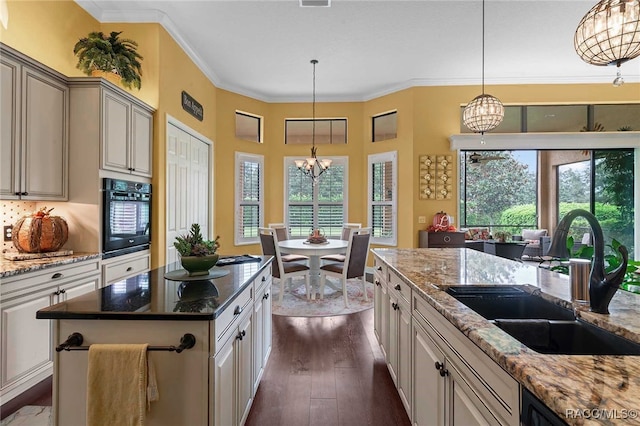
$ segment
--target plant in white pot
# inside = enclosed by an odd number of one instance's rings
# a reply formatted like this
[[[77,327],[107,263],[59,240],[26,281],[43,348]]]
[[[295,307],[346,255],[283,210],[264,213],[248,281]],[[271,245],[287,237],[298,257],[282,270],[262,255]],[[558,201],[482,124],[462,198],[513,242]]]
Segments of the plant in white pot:
[[[188,234],[176,237],[176,241],[174,242],[174,246],[179,253],[182,266],[191,276],[208,275],[210,269],[217,263],[219,256],[216,252],[220,245],[218,236],[213,240],[206,240],[202,237],[200,225],[196,223],[192,224]]]
[[[122,32],[111,32],[108,36],[100,32],[90,32],[87,37],[82,38],[74,45],[74,53],[78,58],[77,68],[81,70],[88,75],[93,75],[93,71],[99,71],[117,74],[123,86],[129,88],[135,87],[139,90],[141,86],[141,65],[140,60],[144,59],[137,51],[138,43],[132,40],[118,37]]]

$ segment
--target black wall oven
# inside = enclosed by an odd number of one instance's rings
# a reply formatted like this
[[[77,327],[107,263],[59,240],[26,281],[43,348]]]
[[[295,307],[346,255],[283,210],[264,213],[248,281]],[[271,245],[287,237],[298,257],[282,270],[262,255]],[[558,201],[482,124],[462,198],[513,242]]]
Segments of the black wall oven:
[[[112,257],[149,248],[151,227],[150,221],[151,217],[151,185],[147,183],[133,182],[108,178],[104,178],[103,183],[103,224],[102,228],[103,258]]]

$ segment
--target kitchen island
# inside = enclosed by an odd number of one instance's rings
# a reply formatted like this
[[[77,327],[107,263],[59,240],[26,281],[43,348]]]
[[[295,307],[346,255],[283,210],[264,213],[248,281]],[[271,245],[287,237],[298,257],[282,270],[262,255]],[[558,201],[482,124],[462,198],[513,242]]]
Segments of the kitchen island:
[[[53,401],[55,425],[84,425],[86,409],[87,347],[94,343],[147,343],[156,349],[148,355],[155,367],[160,397],[147,414],[146,425],[196,424],[201,425],[234,425],[242,423],[248,413],[268,359],[271,346],[271,256],[266,256],[243,263],[213,267],[210,280],[184,276],[179,264],[168,265],[115,283],[95,291],[37,311],[37,318],[54,320],[54,384]],[[74,333],[82,335],[82,341],[66,345],[65,340]],[[188,345],[181,351],[174,351],[180,344],[192,338],[196,339],[194,346]]]
[[[387,363],[413,424],[417,424],[428,415],[429,423],[478,424],[520,424],[521,395],[530,392],[567,424],[639,424],[640,398],[640,357],[616,355],[553,355],[539,353],[529,348],[448,294],[445,290],[452,285],[515,285],[564,307],[571,307],[568,277],[541,268],[467,249],[374,249],[376,289],[375,321],[376,335],[387,358]],[[636,342],[640,342],[640,296],[619,290],[609,304],[610,316],[577,310],[578,318]],[[424,386],[447,381],[442,390],[429,394]]]

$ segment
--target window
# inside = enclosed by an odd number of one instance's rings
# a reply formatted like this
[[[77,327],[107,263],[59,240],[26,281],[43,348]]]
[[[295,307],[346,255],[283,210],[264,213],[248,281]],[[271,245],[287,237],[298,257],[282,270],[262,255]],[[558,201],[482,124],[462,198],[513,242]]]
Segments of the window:
[[[376,142],[384,140],[393,139],[397,138],[397,111],[386,112],[372,117],[372,141]]]
[[[537,229],[538,218],[537,205],[537,151],[462,151],[460,157],[460,226],[465,228],[474,227],[489,227],[491,232],[502,230],[518,236],[523,228]]]
[[[370,154],[368,160],[368,168],[369,172],[368,181],[369,206],[368,216],[371,229],[371,242],[384,245],[397,245],[397,151],[371,155]]]
[[[347,119],[315,119],[315,144],[347,144]],[[285,124],[285,144],[311,144],[313,137],[313,120],[309,119],[286,119]]]
[[[239,111],[236,111],[236,138],[241,139],[248,140],[253,142],[262,143],[262,117],[255,115]]]
[[[327,237],[340,238],[343,223],[346,222],[348,201],[347,189],[348,185],[348,157],[325,157],[333,160],[331,167],[320,176],[315,186],[309,176],[303,174],[295,165],[293,157],[285,157],[285,219],[290,231],[291,238],[306,238],[312,228],[320,228]]]
[[[235,161],[235,220],[234,241],[236,245],[249,244],[259,243],[258,228],[263,224],[264,200],[264,192],[263,175],[264,161],[263,156],[236,152]]]

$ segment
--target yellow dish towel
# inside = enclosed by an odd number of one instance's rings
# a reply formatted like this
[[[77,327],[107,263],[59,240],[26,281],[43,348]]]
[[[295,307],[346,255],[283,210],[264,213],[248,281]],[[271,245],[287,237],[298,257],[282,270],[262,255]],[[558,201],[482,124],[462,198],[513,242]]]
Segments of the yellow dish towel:
[[[148,402],[157,399],[157,394],[151,390],[148,400],[147,393],[148,383],[155,386],[155,380],[153,366],[148,369],[147,362],[147,350],[148,344],[92,344],[89,349],[87,381],[87,426],[140,426],[144,424],[146,411]],[[150,378],[148,372],[152,373]]]

